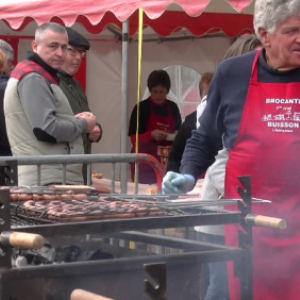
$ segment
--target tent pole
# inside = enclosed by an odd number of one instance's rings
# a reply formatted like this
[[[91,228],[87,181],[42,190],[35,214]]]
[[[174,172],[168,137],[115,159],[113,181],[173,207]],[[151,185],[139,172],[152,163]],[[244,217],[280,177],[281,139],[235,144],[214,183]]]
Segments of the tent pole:
[[[121,102],[121,153],[127,153],[127,121],[128,99],[128,59],[129,37],[129,19],[124,21],[122,25],[122,60],[121,83],[121,91],[122,95]],[[127,174],[128,164],[122,162],[121,167],[120,177],[121,187],[121,193],[126,195],[127,191]]]

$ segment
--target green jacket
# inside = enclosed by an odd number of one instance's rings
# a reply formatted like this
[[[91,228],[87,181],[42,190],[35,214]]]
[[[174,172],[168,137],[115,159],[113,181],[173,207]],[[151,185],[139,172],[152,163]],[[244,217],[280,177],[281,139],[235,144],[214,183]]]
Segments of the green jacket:
[[[90,111],[87,98],[82,88],[76,79],[69,75],[61,71],[59,73],[60,82],[60,87],[68,99],[71,107],[73,111],[74,115],[86,111]],[[91,142],[88,137],[88,136],[85,132],[82,136],[84,145],[84,154],[91,154]],[[101,135],[97,142],[99,142],[102,136],[102,129],[101,125],[97,123],[101,131]]]
[[[71,76],[67,74],[60,70],[59,75],[59,79],[60,87],[68,99],[71,107],[74,114],[75,115],[82,112],[90,111],[87,98],[83,90],[78,81]],[[84,154],[91,154],[91,146],[92,142],[89,139],[87,134],[83,132],[82,136],[84,148]],[[85,185],[87,182],[87,176],[86,178],[87,170],[87,166],[83,164],[83,174]],[[101,134],[99,138],[96,142],[100,141],[102,137],[102,127],[98,122],[97,125],[101,130]]]

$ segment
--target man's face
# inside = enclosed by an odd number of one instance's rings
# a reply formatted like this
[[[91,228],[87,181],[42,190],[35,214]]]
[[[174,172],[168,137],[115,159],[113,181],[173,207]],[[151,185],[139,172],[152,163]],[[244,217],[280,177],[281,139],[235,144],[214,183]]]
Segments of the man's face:
[[[292,16],[287,19],[279,26],[274,34],[260,32],[263,44],[264,44],[268,54],[278,63],[277,69],[283,68],[290,69],[300,67],[300,18],[296,16]]]
[[[37,44],[34,40],[32,43],[32,47],[33,51],[37,53],[43,61],[53,68],[58,70],[62,66],[66,58],[67,51],[68,39],[67,34],[56,33],[50,30],[44,32],[41,40]]]
[[[154,87],[150,90],[151,97],[154,103],[159,104],[163,104],[168,94],[168,92],[166,88],[161,85],[158,85]]]
[[[82,48],[70,46],[69,44],[67,51],[67,53],[65,61],[61,69],[62,70],[68,74],[72,76],[74,76],[78,71],[80,67],[82,60],[82,59],[86,54],[86,50]]]

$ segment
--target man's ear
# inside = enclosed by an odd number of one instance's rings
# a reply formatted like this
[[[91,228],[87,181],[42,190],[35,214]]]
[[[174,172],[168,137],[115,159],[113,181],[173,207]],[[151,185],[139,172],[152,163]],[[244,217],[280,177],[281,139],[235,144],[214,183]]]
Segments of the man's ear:
[[[263,28],[259,28],[258,31],[258,37],[264,46],[265,47],[269,47],[270,45],[270,39],[269,41],[270,34],[264,29]]]
[[[32,44],[32,49],[36,54],[37,50],[37,44],[35,40],[33,42],[32,40],[31,46]]]

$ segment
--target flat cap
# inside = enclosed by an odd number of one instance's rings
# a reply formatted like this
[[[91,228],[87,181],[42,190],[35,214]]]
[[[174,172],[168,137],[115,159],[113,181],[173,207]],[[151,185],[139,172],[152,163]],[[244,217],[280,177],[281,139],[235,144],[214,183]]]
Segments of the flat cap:
[[[90,44],[88,40],[79,33],[73,29],[69,27],[66,27],[67,35],[68,33],[69,45],[70,45],[74,47],[78,47],[82,48],[86,50],[89,50],[90,48]]]

